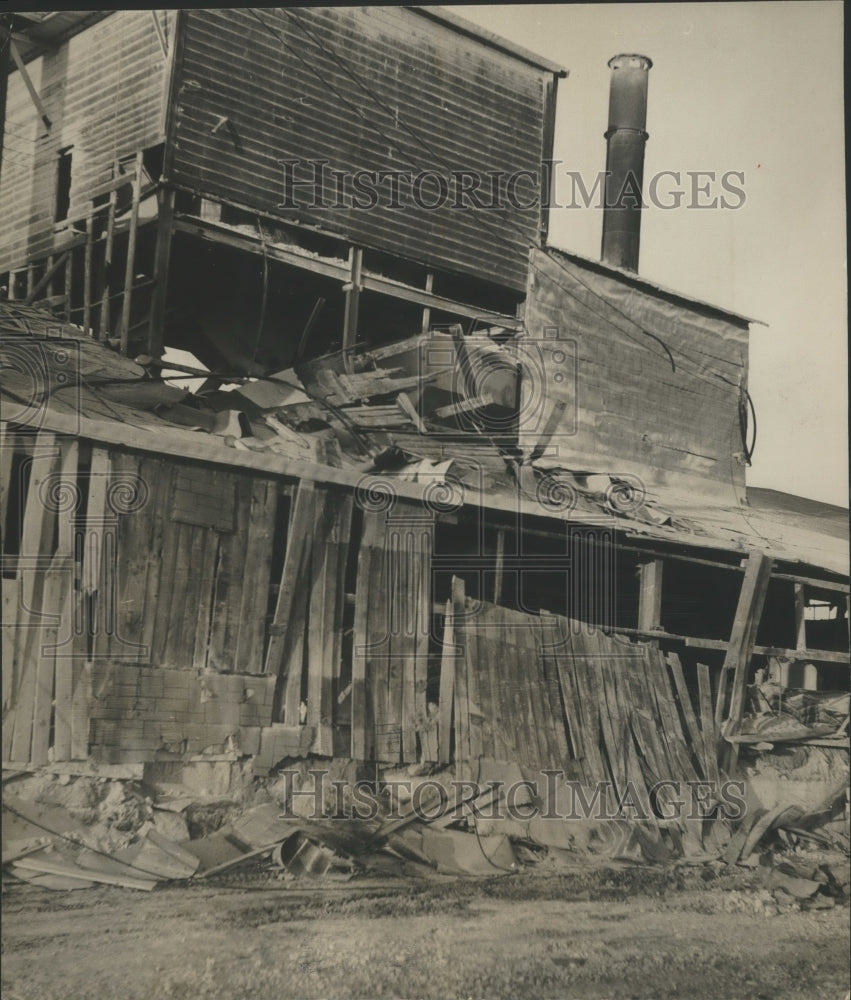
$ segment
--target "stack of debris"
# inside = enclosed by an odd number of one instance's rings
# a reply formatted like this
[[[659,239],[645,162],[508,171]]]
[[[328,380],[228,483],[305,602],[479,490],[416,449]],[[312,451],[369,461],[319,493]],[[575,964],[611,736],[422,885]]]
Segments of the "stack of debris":
[[[31,775],[21,782],[26,795],[6,794],[3,811],[3,865],[14,877],[44,888],[70,890],[102,884],[149,891],[158,884],[242,873],[290,882],[294,879],[349,880],[354,877],[437,878],[444,876],[502,877],[535,866],[573,869],[648,861],[665,864],[720,864],[761,869],[769,889],[783,903],[784,893],[808,907],[832,905],[849,897],[847,788],[836,788],[815,810],[789,802],[748,811],[721,850],[708,838],[676,856],[661,828],[688,844],[689,828],[645,819],[590,819],[574,811],[572,816],[558,815],[567,789],[545,773],[539,786],[528,768],[482,758],[479,781],[459,778],[452,768],[429,767],[387,768],[371,782],[358,782],[354,798],[347,788],[337,816],[323,809],[322,795],[340,799],[340,786],[325,789],[314,784],[321,771],[304,762],[259,786],[252,797],[266,800],[244,809],[218,800],[207,824],[185,822],[199,804],[192,796],[151,798],[152,789],[135,782],[82,777]],[[582,798],[589,785],[576,782],[569,787]],[[293,808],[299,798],[312,808]]]

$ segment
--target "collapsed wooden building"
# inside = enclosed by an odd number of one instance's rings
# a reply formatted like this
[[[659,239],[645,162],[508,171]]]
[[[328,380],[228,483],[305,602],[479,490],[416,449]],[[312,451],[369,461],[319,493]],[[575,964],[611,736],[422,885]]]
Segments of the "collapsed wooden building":
[[[71,760],[138,764],[251,758],[256,774],[304,755],[398,764],[450,764],[476,778],[487,759],[561,771],[581,783],[707,779],[734,768],[740,745],[763,737],[747,725],[756,671],[770,671],[784,690],[847,691],[848,529],[841,510],[746,487],[748,319],[655,286],[633,272],[629,233],[601,263],[546,245],[546,196],[482,212],[397,192],[403,207],[379,201],[367,211],[341,206],[335,176],[453,168],[480,177],[496,170],[541,180],[541,161],[551,160],[556,66],[429,7],[41,14],[12,26],[16,68],[9,78],[0,210],[7,222],[0,253],[8,300],[2,303],[3,761],[34,765]],[[204,364],[198,392],[175,388],[168,348],[190,351]],[[844,746],[829,713],[786,736]],[[297,176],[295,164],[330,162],[330,171]],[[625,70],[646,77],[647,61]]]

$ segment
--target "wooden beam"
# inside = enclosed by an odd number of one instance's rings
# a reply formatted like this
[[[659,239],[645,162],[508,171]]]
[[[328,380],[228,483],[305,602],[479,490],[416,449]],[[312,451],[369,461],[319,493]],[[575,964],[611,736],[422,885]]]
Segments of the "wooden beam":
[[[52,123],[47,114],[46,109],[39,95],[34,86],[14,40],[10,38],[9,43],[10,52],[16,67],[19,72],[32,101],[42,121],[47,129],[52,128]]]
[[[65,266],[64,281],[64,317],[66,322],[70,322],[71,317],[73,280],[73,260],[74,258],[73,247],[67,251],[67,262]]]
[[[138,151],[135,158],[135,170],[133,180],[133,191],[127,251],[122,309],[119,331],[121,354],[126,356],[129,348],[129,337],[131,298],[135,267],[135,259],[136,243],[143,163],[142,152]]]
[[[28,295],[24,303],[26,305],[31,305],[40,292],[44,289],[69,258],[70,251],[66,251],[57,258],[48,268],[42,277]]]
[[[498,528],[496,534],[496,549],[494,569],[494,579],[493,602],[496,606],[500,603],[502,595],[505,557],[505,528]]]
[[[422,324],[422,334],[428,334],[430,327],[431,309],[427,306],[423,307]],[[427,273],[425,287],[426,292],[430,293],[433,291],[434,275],[431,271]]]
[[[167,41],[161,25],[159,21],[159,11],[151,9],[150,12],[158,40],[164,56],[168,59],[169,49]]]
[[[117,188],[112,188],[109,193],[104,256],[103,290],[97,332],[99,341],[103,342],[110,336],[110,274],[114,244],[116,207],[117,203]]]
[[[848,594],[850,589],[848,583],[837,581],[827,581],[807,576],[791,573],[772,573],[772,579],[791,581],[815,588],[826,590],[830,590]]]
[[[348,374],[352,374],[353,368],[351,355],[356,345],[359,309],[359,298],[361,290],[361,279],[363,255],[362,249],[352,246],[349,253],[349,279],[345,287],[345,303],[342,354],[345,369]]]
[[[172,188],[161,188],[158,194],[158,214],[156,243],[154,265],[154,283],[150,307],[147,352],[152,357],[160,357],[163,351],[165,314],[171,251],[173,236],[174,208],[176,191]]]
[[[361,274],[360,291],[369,291],[462,317],[475,319],[486,325],[515,330],[522,328],[522,319],[470,305],[421,289],[417,289],[381,275],[364,270]],[[346,283],[350,276],[350,268],[346,262],[313,257],[299,248],[290,245],[266,243],[266,252],[269,258],[297,268],[310,271]],[[175,231],[184,233],[256,254],[263,253],[258,240],[227,227],[194,217],[180,216],[175,221]]]
[[[85,221],[84,275],[83,280],[83,304],[82,327],[88,333],[91,327],[92,273],[93,229],[93,221],[91,217],[87,217]]]
[[[806,622],[805,615],[806,601],[805,588],[802,583],[794,583],[794,601],[795,617],[796,639],[796,650],[806,650],[807,646],[806,635]]]
[[[444,613],[444,628],[442,641],[441,664],[439,687],[438,757],[439,763],[448,764],[452,758],[453,708],[455,689],[456,662],[454,644],[454,626],[451,601],[447,601]]]
[[[772,559],[760,551],[752,551],[748,560],[719,684],[719,693],[716,705],[716,726],[724,714],[726,680],[732,675],[732,686],[730,694],[730,704],[724,729],[724,736],[734,736],[743,714],[747,678],[755,640],[767,594],[772,564]],[[734,769],[737,758],[737,748],[730,748],[728,769]]]
[[[754,645],[753,654],[768,656],[779,657],[800,661],[849,663],[849,653],[845,651],[817,650],[809,649],[788,649],[780,647]]]
[[[650,633],[660,628],[661,618],[663,570],[663,562],[660,558],[642,562],[639,568],[639,588],[638,625],[639,630]]]

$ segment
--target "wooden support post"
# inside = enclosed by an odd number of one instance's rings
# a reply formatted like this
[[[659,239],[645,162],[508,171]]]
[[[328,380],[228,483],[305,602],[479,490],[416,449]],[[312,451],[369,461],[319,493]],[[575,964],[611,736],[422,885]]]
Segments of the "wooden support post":
[[[72,306],[73,276],[73,264],[74,254],[72,248],[67,251],[64,278],[64,317],[66,322],[71,322]]]
[[[427,305],[423,310],[422,323],[422,332],[424,335],[428,333],[430,328],[431,309]],[[427,275],[425,288],[428,293],[433,292],[434,275],[431,271]]]
[[[98,339],[102,342],[108,339],[110,332],[111,271],[114,240],[115,218],[117,199],[117,189],[113,188],[110,192],[107,212],[106,231],[106,237],[104,253],[104,276],[101,306],[98,328]],[[116,173],[119,171],[116,163]]]
[[[660,558],[644,562],[640,566],[640,582],[638,616],[638,627],[641,632],[652,632],[660,628],[661,624],[662,591],[663,573],[663,562]]]
[[[50,129],[53,124],[47,114],[46,109],[39,95],[34,86],[14,40],[10,38],[9,43],[10,53],[21,78],[40,117],[46,128]]]
[[[121,354],[127,355],[129,348],[129,336],[131,299],[135,268],[135,259],[136,243],[143,163],[141,150],[135,156],[132,201],[128,242],[121,318],[119,332]]]
[[[718,698],[716,704],[716,727],[723,716],[727,680],[732,674],[732,685],[727,721],[721,733],[726,737],[734,736],[743,715],[747,677],[754,645],[767,594],[772,564],[772,560],[761,552],[753,551],[748,558],[727,652],[719,682]],[[738,746],[732,745],[727,755],[727,769],[731,774],[735,767],[738,756]]]
[[[93,227],[93,218],[90,214],[85,221],[84,277],[83,284],[83,314],[82,325],[85,332],[89,333],[91,328],[91,306]]]
[[[37,297],[41,291],[45,289],[56,274],[66,262],[71,252],[67,251],[55,259],[49,258],[47,269],[42,277],[28,295],[25,304],[30,306]]]
[[[445,606],[443,639],[439,688],[438,758],[440,763],[449,764],[452,758],[453,710],[455,691],[455,683],[454,626],[451,601],[447,601]]]
[[[363,250],[351,246],[349,254],[349,281],[344,287],[346,293],[343,338],[343,360],[345,369],[348,374],[353,374],[351,355],[356,344],[361,283]]]
[[[151,357],[160,357],[163,351],[166,302],[173,230],[175,191],[171,188],[162,188],[158,193],[158,211],[157,232],[154,265],[154,282],[150,310],[147,352]]]
[[[796,650],[807,650],[806,631],[806,622],[805,615],[806,601],[805,588],[802,583],[794,583],[794,590],[795,614],[796,638]]]
[[[159,20],[159,11],[151,8],[150,12],[158,39],[160,45],[164,56],[168,58],[169,50],[166,38]]]
[[[505,541],[505,528],[497,528],[496,545],[496,555],[494,571],[494,583],[493,600],[494,604],[499,604],[502,596],[502,592],[504,569]]]

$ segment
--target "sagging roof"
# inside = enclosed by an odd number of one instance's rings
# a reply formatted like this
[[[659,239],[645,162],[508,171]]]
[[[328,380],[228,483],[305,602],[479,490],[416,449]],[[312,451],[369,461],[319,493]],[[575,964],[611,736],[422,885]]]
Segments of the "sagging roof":
[[[13,303],[0,303],[0,347],[2,419],[7,422],[150,452],[358,488],[389,481],[398,495],[420,500],[439,483],[461,503],[482,505],[497,514],[523,514],[561,523],[609,525],[624,537],[735,554],[759,548],[781,561],[808,566],[844,577],[848,575],[848,533],[835,509],[826,522],[823,511],[798,498],[767,502],[763,491],[756,491],[755,502],[720,504],[671,493],[651,492],[615,472],[541,460],[519,464],[508,443],[480,433],[446,435],[447,418],[475,412],[485,401],[467,397],[455,374],[440,366],[411,374],[410,356],[420,357],[428,335],[359,355],[356,372],[346,373],[338,354],[259,380],[245,380],[239,388],[191,394],[159,378],[157,365],[126,359],[45,311]],[[496,340],[480,337],[482,349],[495,357],[506,349]],[[438,355],[445,356],[447,343],[440,341]]]

